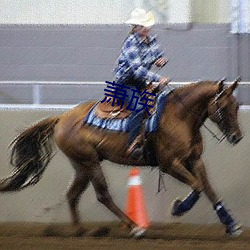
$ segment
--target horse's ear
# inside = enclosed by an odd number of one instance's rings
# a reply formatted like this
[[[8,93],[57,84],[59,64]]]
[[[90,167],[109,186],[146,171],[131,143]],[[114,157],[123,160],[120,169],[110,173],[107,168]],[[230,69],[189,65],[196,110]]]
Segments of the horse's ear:
[[[224,81],[227,79],[225,77],[219,81],[218,84],[218,91],[217,92],[218,94],[222,92],[224,88]]]
[[[229,95],[231,95],[238,86],[238,85],[241,80],[241,78],[239,77],[237,78],[236,78],[232,85],[226,90],[226,94]]]

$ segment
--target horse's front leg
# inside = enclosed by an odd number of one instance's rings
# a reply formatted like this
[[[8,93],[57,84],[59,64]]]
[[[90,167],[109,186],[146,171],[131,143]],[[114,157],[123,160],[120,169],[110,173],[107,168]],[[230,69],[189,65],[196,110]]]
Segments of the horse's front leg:
[[[199,193],[200,192],[204,189],[202,182],[192,173],[190,172],[182,162],[181,160],[177,159],[175,159],[169,168],[164,167],[160,167],[161,171],[165,172],[171,175],[190,186],[195,191]]]
[[[208,179],[204,163],[202,159],[198,159],[192,162],[189,162],[189,166],[191,169],[192,174],[196,177],[196,179],[203,183],[204,191],[206,195],[213,205],[214,210],[216,211],[217,215],[222,223],[226,226],[226,232],[230,235],[238,235],[242,232],[240,228],[241,227],[233,218],[218,197],[211,185]],[[195,190],[189,194],[186,198],[182,200],[178,199],[173,203],[172,211],[172,215],[177,216],[181,216],[192,208],[200,198],[200,193]]]
[[[208,179],[204,163],[202,159],[199,159],[195,164],[193,170],[195,174],[196,175],[200,178],[204,186],[204,191],[206,195],[213,205],[214,210],[215,210],[217,215],[222,223],[226,226],[226,233],[230,235],[238,235],[242,232],[240,224],[236,222],[234,218],[233,218],[225,207],[223,203],[219,199],[217,195],[211,185]]]
[[[206,171],[205,165],[202,159],[199,159],[193,163],[192,170],[192,171],[196,177],[197,176],[203,184],[204,188],[204,192],[210,201],[213,205],[214,206],[218,203],[219,199],[217,195],[211,185],[208,179]]]
[[[184,199],[183,200],[177,199],[174,201],[172,209],[172,215],[177,216],[181,216],[192,208],[199,199],[200,198],[200,194],[203,190],[204,188],[203,184],[200,178],[196,175],[187,169],[187,166],[182,164],[181,161],[176,159],[169,168],[161,168],[162,171],[166,170],[166,173],[172,176],[182,182],[192,187],[193,191]]]

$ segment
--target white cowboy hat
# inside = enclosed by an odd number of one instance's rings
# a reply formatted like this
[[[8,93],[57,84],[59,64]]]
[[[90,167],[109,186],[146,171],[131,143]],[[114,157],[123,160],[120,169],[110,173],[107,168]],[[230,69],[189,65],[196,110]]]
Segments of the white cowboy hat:
[[[150,12],[146,12],[144,9],[138,8],[134,8],[136,9],[132,10],[130,19],[125,22],[125,23],[133,25],[140,25],[145,27],[149,27],[154,25],[155,23],[155,18],[153,12],[149,11]]]

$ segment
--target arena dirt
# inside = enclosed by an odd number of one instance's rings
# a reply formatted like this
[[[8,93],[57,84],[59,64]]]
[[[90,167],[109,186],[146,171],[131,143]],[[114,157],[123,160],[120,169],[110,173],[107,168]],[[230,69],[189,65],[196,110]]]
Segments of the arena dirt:
[[[124,249],[128,250],[171,249],[250,249],[250,229],[244,228],[244,232],[238,237],[234,238],[228,237],[224,235],[224,228],[220,225],[210,225],[204,226],[200,225],[180,224],[153,224],[147,232],[144,238],[140,239],[134,239],[129,236],[129,231],[117,223],[106,223],[98,224],[88,223],[85,227],[86,231],[83,236],[81,231],[77,230],[70,225],[66,224],[56,224],[52,225],[35,223],[0,223],[0,249],[45,249],[47,250],[54,249],[116,249],[120,250]]]

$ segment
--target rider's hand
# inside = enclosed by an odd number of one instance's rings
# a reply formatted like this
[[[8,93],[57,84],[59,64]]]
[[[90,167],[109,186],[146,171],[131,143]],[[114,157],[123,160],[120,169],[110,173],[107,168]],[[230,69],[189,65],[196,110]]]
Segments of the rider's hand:
[[[157,67],[162,67],[168,62],[165,58],[161,57],[162,58],[158,58],[154,63]]]
[[[160,84],[165,84],[165,85],[169,83],[170,81],[170,79],[166,77],[162,77],[159,81]]]

